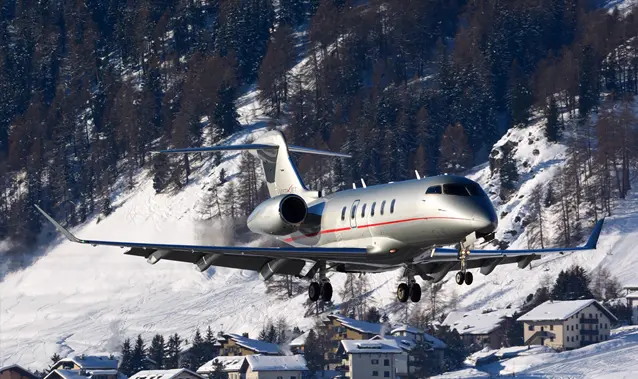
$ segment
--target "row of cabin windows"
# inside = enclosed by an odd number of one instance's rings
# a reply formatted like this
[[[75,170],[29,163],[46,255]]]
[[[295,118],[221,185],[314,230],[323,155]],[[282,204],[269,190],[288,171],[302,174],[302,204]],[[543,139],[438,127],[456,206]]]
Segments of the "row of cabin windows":
[[[373,202],[371,206],[370,212],[370,216],[374,218],[376,206],[377,202]],[[355,219],[357,208],[356,204],[352,206],[351,213],[351,219]],[[364,203],[361,209],[361,218],[365,217],[367,205],[367,203]],[[390,213],[392,214],[394,213],[396,200],[392,199],[390,206]],[[347,206],[344,206],[342,210],[341,216],[341,220],[344,222],[347,209]],[[380,211],[380,215],[384,215],[384,211],[386,202],[385,200],[381,202]]]

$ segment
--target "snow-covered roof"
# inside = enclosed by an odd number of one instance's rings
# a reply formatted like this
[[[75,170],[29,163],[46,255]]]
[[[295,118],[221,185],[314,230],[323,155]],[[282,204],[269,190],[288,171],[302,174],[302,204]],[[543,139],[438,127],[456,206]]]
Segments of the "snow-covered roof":
[[[209,374],[215,370],[215,365],[219,363],[222,365],[224,372],[231,372],[240,371],[245,361],[245,356],[219,356],[202,365],[197,371],[197,373],[202,374]]]
[[[616,317],[603,306],[594,299],[586,299],[584,300],[556,301],[548,300],[517,319],[520,321],[540,321],[561,320],[565,320],[593,303],[597,308],[604,313],[615,322]]]
[[[390,334],[400,333],[401,332],[405,332],[415,334],[423,334],[424,332],[423,330],[406,325],[401,325],[403,326],[396,327],[392,330],[391,330]]]
[[[232,339],[238,345],[245,348],[253,351],[257,353],[266,354],[281,354],[281,348],[276,344],[270,343],[263,341],[251,339],[240,335],[234,334],[227,334],[226,337]]]
[[[402,353],[403,349],[399,347],[398,342],[394,339],[378,339],[376,340],[342,340],[341,343],[346,353],[350,354],[367,353],[382,353],[389,354]]]
[[[628,290],[638,290],[638,283],[631,283],[624,286],[623,289]]]
[[[143,370],[133,375],[128,379],[170,379],[175,377],[185,372],[193,375],[199,378],[203,379],[203,377],[196,373],[185,368],[180,369],[158,370]]]
[[[0,373],[1,373],[5,371],[12,370],[12,369],[22,371],[29,374],[34,377],[37,377],[32,372],[17,364],[13,364],[11,365],[3,367],[0,367]]]
[[[467,311],[451,311],[441,325],[443,325],[455,330],[460,334],[470,334],[474,335],[479,334],[488,334],[490,333],[499,327],[505,317],[510,317],[514,314],[515,310],[511,309],[480,310]]]
[[[411,350],[416,344],[416,340],[411,336],[389,335],[383,336],[377,335],[373,337],[370,340],[389,339],[393,339],[397,342],[399,346],[405,350]],[[447,348],[447,345],[442,341],[437,338],[426,333],[422,334],[424,341],[431,344],[433,349],[442,349]]]
[[[245,357],[252,371],[304,371],[308,370],[306,361],[303,355],[277,356],[254,355],[250,355]]]
[[[289,346],[294,347],[304,346],[305,344],[305,342],[309,333],[309,331],[307,331],[302,334],[294,339],[290,342]]]
[[[96,356],[80,355],[76,355],[60,359],[56,365],[56,366],[60,363],[73,363],[83,369],[117,369],[118,365],[118,359],[110,359],[109,356]]]
[[[88,373],[89,371],[91,375],[115,375],[119,372],[115,369],[100,369],[96,370],[88,370]]]
[[[65,379],[86,379],[89,377],[80,374],[80,372],[81,371],[77,370],[57,369],[48,374],[47,377],[54,373]]]
[[[333,314],[328,316],[330,318],[334,318],[345,327],[352,329],[361,333],[376,335],[377,334],[382,334],[382,330],[385,326],[381,324],[373,323],[357,320],[337,314]]]

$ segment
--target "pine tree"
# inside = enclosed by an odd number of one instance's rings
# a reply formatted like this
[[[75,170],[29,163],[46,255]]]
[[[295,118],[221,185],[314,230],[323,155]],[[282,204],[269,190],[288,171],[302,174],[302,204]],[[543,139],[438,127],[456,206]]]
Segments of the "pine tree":
[[[217,96],[218,100],[214,107],[213,116],[213,124],[217,126],[222,132],[222,137],[228,136],[234,133],[240,126],[238,119],[239,115],[238,115],[235,103],[235,87],[229,83],[225,83],[219,90]]]
[[[154,361],[156,365],[156,369],[165,369],[165,360],[167,351],[166,347],[164,343],[164,339],[162,335],[157,334],[153,338],[150,346],[148,350],[148,354],[150,359]]]
[[[178,334],[174,334],[168,338],[166,357],[164,363],[165,369],[174,369],[179,367],[179,359],[181,340]]]
[[[323,370],[325,362],[324,355],[324,351],[321,345],[321,341],[313,329],[311,329],[308,333],[305,343],[304,350],[304,357],[307,363],[309,371],[313,374]]]
[[[123,343],[121,351],[121,355],[120,362],[119,371],[125,375],[130,376],[138,371],[134,371],[132,356],[132,352],[133,353],[131,348],[130,339],[127,338]]]
[[[374,307],[369,308],[365,316],[365,321],[373,323],[379,323],[381,319],[381,315],[377,308],[373,306]]]
[[[512,64],[509,77],[508,102],[512,124],[515,126],[521,124],[525,127],[529,120],[531,107],[533,98],[529,86],[527,77],[521,71],[517,60],[515,59]]]
[[[561,129],[558,116],[558,108],[556,100],[554,96],[551,96],[550,99],[549,104],[546,110],[546,122],[545,135],[549,142],[556,142],[561,136]]]
[[[439,171],[445,173],[459,173],[469,168],[472,162],[472,156],[469,150],[469,146],[466,134],[460,122],[447,127],[441,139],[440,149]]]
[[[146,350],[143,339],[142,339],[141,335],[138,335],[135,346],[132,351],[131,356],[131,371],[133,374],[146,369]]]
[[[590,279],[583,268],[577,265],[570,267],[567,271],[561,270],[551,291],[551,298],[554,300],[568,300],[589,299],[594,297],[589,288]]]

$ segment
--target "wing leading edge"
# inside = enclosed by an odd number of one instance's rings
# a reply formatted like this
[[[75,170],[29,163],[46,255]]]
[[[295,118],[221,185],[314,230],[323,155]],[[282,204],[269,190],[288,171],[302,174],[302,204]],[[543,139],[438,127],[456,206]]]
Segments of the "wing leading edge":
[[[584,246],[578,247],[557,248],[537,249],[509,250],[471,250],[467,258],[470,260],[479,259],[509,257],[519,257],[534,256],[555,253],[595,250],[602,228],[604,222],[604,218],[596,222],[588,241]],[[431,257],[440,260],[446,260],[445,258],[452,258],[457,259],[459,250],[447,248],[435,248],[432,253]]]
[[[310,261],[325,260],[340,263],[363,261],[367,255],[367,250],[360,248],[317,248],[309,247],[305,248],[287,247],[251,247],[188,245],[166,244],[118,241],[90,240],[80,239],[62,226],[39,207],[35,205],[38,211],[60,232],[69,240],[76,243],[91,245],[113,246],[131,248],[124,254],[143,256],[151,263],[155,263],[161,259],[165,259],[186,262],[194,263],[201,267],[200,263],[207,268],[212,264],[228,267],[258,270],[258,266],[266,263],[270,260],[277,259],[304,261]],[[241,268],[243,260],[246,264]],[[245,259],[237,261],[240,257]]]

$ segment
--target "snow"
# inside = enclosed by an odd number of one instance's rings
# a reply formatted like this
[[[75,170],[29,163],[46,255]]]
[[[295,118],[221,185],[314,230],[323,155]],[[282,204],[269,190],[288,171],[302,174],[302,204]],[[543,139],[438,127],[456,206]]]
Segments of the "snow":
[[[433,336],[424,332],[423,330],[405,325],[402,325],[391,330],[390,334],[395,336],[389,338],[397,338],[408,339],[414,343],[414,335],[419,335],[423,336],[423,339],[431,344],[433,348],[438,349],[442,349],[448,347],[444,342]],[[407,336],[398,336],[396,335],[403,332],[409,333]]]
[[[130,377],[129,379],[171,379],[178,376],[183,373],[186,372],[198,377],[202,377],[200,375],[189,370],[185,368],[179,369],[157,370],[146,370],[140,371]]]
[[[460,334],[488,334],[500,326],[505,317],[510,317],[515,313],[515,309],[508,309],[486,310],[484,311],[480,309],[466,312],[460,311],[456,311],[450,312],[442,324],[455,330]]]
[[[631,326],[612,330],[609,340],[573,350],[558,353],[550,350],[532,352],[524,355],[521,351],[517,357],[480,366],[480,369],[470,368],[443,374],[434,378],[440,379],[449,378],[486,378],[500,376],[514,376],[525,379],[556,378],[575,378],[610,379],[635,378],[638,371],[638,361],[635,357],[638,353],[638,326]]]
[[[334,318],[338,320],[343,326],[362,333],[375,335],[378,334],[382,334],[382,329],[384,329],[384,325],[380,324],[367,322],[354,319],[337,314],[333,314],[328,316],[330,318]]]
[[[78,370],[57,369],[53,371],[58,374],[61,377],[65,379],[87,379],[87,376],[81,375],[79,371],[80,370]]]
[[[291,341],[289,344],[290,347],[297,347],[304,346],[309,333],[309,331],[307,331],[302,334]]]
[[[403,351],[399,346],[396,340],[392,339],[378,339],[376,340],[342,340],[341,343],[346,353],[351,354],[365,354],[378,353],[389,354],[402,353]]]
[[[231,339],[238,345],[253,351],[257,353],[276,354],[280,354],[282,349],[276,344],[266,342],[252,339],[235,334],[229,334],[224,336]]]
[[[111,359],[107,356],[80,356],[74,355],[76,356],[72,356],[60,359],[56,365],[56,366],[62,363],[74,363],[79,367],[86,370],[105,369],[117,369],[118,365],[118,361],[115,359]]]
[[[595,304],[598,308],[609,316],[613,316],[608,310],[594,299],[587,299],[583,300],[561,301],[555,301],[549,300],[541,304],[527,313],[520,317],[519,317],[517,321],[544,321],[565,320],[591,304]]]
[[[279,356],[250,355],[245,357],[248,363],[253,371],[304,371],[308,370],[306,362],[303,355]]]
[[[242,367],[245,361],[245,356],[219,356],[207,362],[198,369],[197,373],[205,375],[212,373],[215,369],[215,364],[222,364],[224,372],[232,372],[239,371]]]

